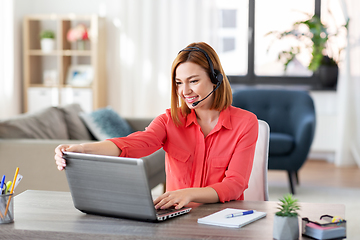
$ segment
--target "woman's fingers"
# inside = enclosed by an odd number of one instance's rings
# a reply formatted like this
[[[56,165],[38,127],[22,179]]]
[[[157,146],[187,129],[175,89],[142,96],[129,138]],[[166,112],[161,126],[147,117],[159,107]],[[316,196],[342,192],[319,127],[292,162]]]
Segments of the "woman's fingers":
[[[181,189],[183,190],[172,191],[174,192],[169,192],[165,193],[157,198],[154,202],[155,208],[158,209],[164,209],[169,208],[173,206],[175,206],[176,209],[179,209],[183,207],[190,202],[188,194],[186,189]]]
[[[66,162],[64,158],[63,157],[63,151],[67,150],[69,147],[69,145],[59,145],[59,146],[55,148],[55,155],[54,157],[57,167],[60,171],[64,169],[65,166],[66,168]]]

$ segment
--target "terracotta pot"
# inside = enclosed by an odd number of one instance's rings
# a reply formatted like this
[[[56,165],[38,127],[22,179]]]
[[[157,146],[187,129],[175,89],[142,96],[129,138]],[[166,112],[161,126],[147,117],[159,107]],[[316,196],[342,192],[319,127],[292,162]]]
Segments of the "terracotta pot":
[[[294,240],[299,238],[299,228],[298,217],[284,217],[275,215],[274,217],[273,232],[273,238],[277,240]]]

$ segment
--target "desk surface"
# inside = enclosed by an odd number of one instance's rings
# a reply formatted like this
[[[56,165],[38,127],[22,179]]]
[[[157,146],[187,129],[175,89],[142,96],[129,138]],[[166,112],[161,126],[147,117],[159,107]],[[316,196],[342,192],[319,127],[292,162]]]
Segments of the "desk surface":
[[[16,196],[14,200],[15,222],[11,224],[0,225],[0,239],[99,239],[218,239],[272,239],[273,224],[274,212],[275,214],[278,202],[233,201],[223,204],[205,204],[194,207],[192,211],[188,214],[159,223],[142,222],[138,221],[90,215],[82,213],[74,208],[71,197],[70,192],[56,192],[28,190]],[[247,209],[254,209],[259,211],[268,212],[266,217],[241,228],[237,229],[198,224],[197,219],[228,207],[232,208]],[[300,203],[301,207],[300,215],[312,219],[317,219],[323,214],[335,215],[345,217],[345,206],[340,204],[330,204]],[[299,239],[308,239],[301,235]]]

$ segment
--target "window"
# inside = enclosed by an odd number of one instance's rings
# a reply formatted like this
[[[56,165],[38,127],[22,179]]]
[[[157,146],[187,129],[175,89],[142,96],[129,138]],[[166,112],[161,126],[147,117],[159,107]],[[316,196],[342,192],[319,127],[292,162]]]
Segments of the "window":
[[[255,23],[254,42],[255,48],[254,69],[255,75],[262,76],[277,76],[281,75],[300,76],[312,76],[312,71],[308,70],[307,67],[311,59],[311,52],[304,51],[305,46],[299,46],[302,48],[300,56],[296,56],[296,61],[290,63],[285,73],[283,62],[278,61],[278,53],[284,50],[290,49],[294,44],[293,39],[284,39],[280,41],[273,35],[268,35],[266,34],[272,31],[277,31],[282,32],[291,28],[293,23],[307,19],[309,14],[314,15],[314,0],[291,1],[285,0],[268,1],[264,0],[255,0]],[[281,7],[275,8],[274,4]]]
[[[248,52],[248,14],[249,5],[247,0],[218,0],[216,2],[219,15],[218,30],[217,38],[218,46],[216,47],[225,72],[230,75],[246,75],[248,67],[247,50]]]
[[[319,88],[317,77],[307,67],[312,57],[311,52],[304,51],[301,55],[297,56],[296,60],[289,64],[285,73],[283,63],[278,61],[278,53],[283,49],[292,45],[292,41],[283,42],[279,45],[270,35],[264,36],[271,31],[283,31],[289,29],[295,21],[300,21],[309,17],[304,13],[320,15],[320,8],[323,12],[327,12],[328,7],[339,9],[334,0],[323,0],[324,4],[321,6],[321,0],[305,0],[299,1],[277,0],[267,1],[269,0],[217,0],[217,7],[219,14],[218,35],[219,37],[217,49],[225,71],[229,78],[232,84],[248,84],[252,85],[259,84],[303,85],[310,86],[314,89]]]

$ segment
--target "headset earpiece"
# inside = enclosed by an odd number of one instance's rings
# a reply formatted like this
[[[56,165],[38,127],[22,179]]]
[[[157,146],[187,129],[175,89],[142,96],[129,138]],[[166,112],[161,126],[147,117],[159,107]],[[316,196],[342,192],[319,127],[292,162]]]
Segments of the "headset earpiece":
[[[219,84],[217,83],[221,84],[223,80],[223,76],[220,71],[216,70],[214,70],[215,74],[216,83],[213,84]]]

